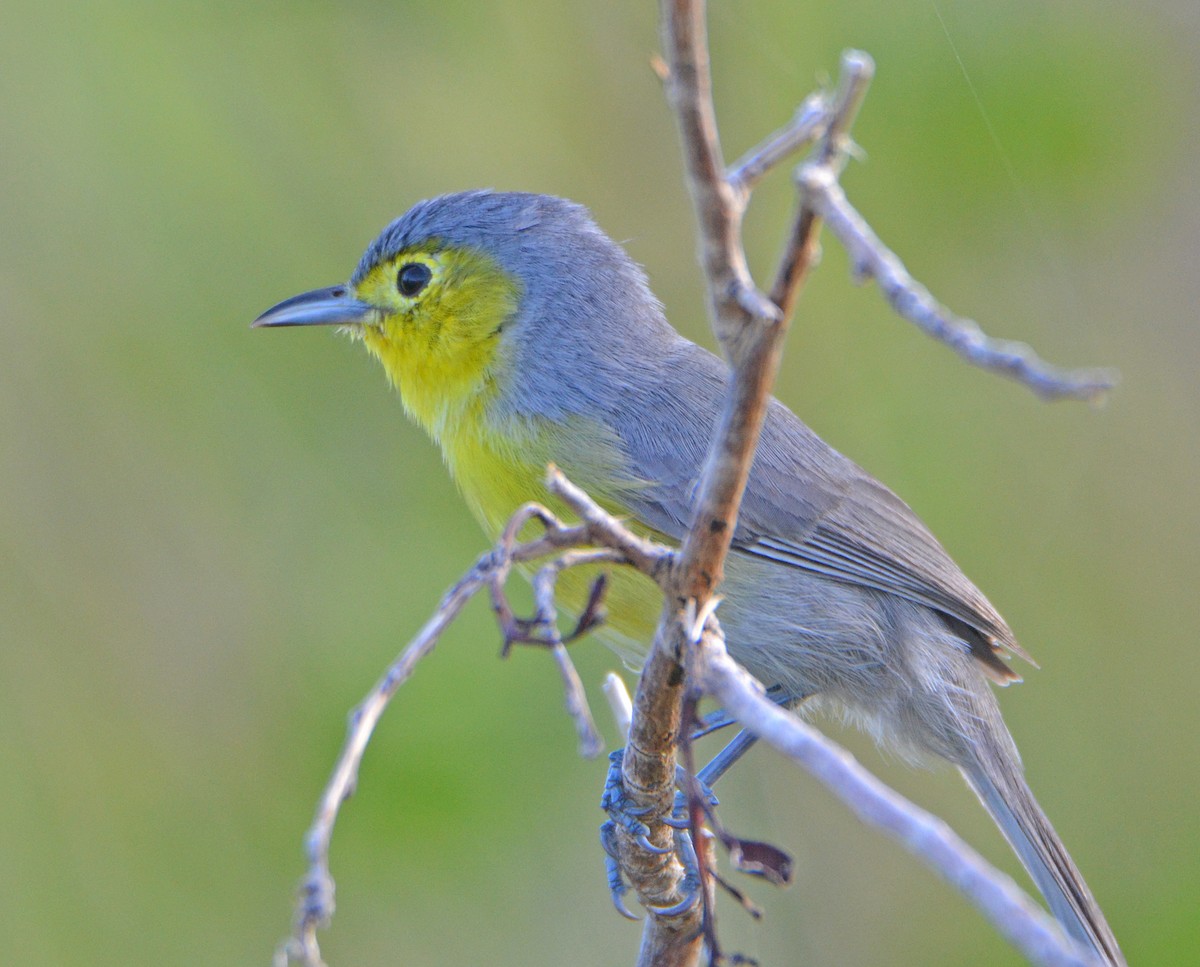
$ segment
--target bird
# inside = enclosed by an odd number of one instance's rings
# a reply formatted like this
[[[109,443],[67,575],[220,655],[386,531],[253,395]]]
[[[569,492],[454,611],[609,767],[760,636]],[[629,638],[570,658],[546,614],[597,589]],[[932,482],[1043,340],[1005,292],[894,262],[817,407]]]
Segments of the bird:
[[[690,525],[693,497],[729,378],[725,363],[672,328],[643,271],[580,204],[543,194],[474,190],[422,200],[385,227],[364,252],[348,282],[287,298],[255,319],[254,327],[337,326],[380,362],[408,415],[432,437],[470,510],[494,540],[516,507],[533,499],[557,508],[544,483],[549,462],[640,533],[677,545]],[[726,565],[721,617],[731,655],[790,703],[839,713],[869,732],[880,746],[917,761],[946,760],[958,768],[1006,837],[1065,932],[1104,964],[1124,965],[1121,949],[1092,893],[1033,794],[991,686],[1020,680],[1008,663],[1013,655],[1028,660],[1008,625],[906,503],[875,478],[823,441],[780,401],[770,400]],[[618,569],[608,578],[606,643],[631,662],[644,655],[662,607],[658,587],[632,569]],[[594,575],[565,572],[558,593],[567,609],[583,607]]]

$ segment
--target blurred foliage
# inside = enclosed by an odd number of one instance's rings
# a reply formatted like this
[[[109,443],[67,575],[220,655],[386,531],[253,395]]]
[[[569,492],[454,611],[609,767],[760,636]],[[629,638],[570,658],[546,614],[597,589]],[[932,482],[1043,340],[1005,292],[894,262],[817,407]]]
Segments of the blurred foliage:
[[[0,325],[0,488],[0,857],[4,962],[18,965],[263,964],[288,925],[304,827],[343,733],[344,715],[482,546],[430,446],[404,419],[381,376],[357,348],[324,332],[250,333],[248,321],[282,296],[344,278],[375,231],[421,196],[477,185],[559,192],[585,202],[646,268],[679,327],[707,342],[674,131],[647,61],[657,42],[650,3],[82,2],[7,0],[0,40]],[[1126,380],[1106,409],[1041,405],[1020,388],[968,369],[888,315],[873,289],[854,290],[834,243],[803,299],[779,393],[820,431],[907,497],[1010,620],[1043,668],[1003,698],[1034,784],[1136,963],[1188,963],[1200,945],[1195,682],[1200,671],[1197,332],[1196,46],[1200,28],[1192,3],[849,3],[832,6],[716,1],[711,18],[723,136],[731,157],[782,122],[848,45],[870,50],[880,70],[856,131],[866,156],[845,177],[860,208],[940,298],[1004,336],[1029,340],[1054,361],[1120,365]],[[579,761],[550,663],[531,652],[501,663],[486,607],[476,607],[448,637],[387,715],[333,845],[340,912],[325,941],[332,964],[630,963],[639,933],[610,911],[595,833],[604,764]],[[862,829],[818,787],[759,751],[723,791],[728,823],[796,851],[799,884],[785,894],[750,885],[771,915],[760,926],[726,910],[726,942],[768,964],[1008,964],[1016,957],[958,897],[895,846]],[[865,759],[1012,869],[1005,847],[954,775],[908,771],[846,736]],[[793,201],[783,174],[764,186],[748,225],[751,258],[767,272]],[[614,660],[586,642],[576,654],[591,685]]]

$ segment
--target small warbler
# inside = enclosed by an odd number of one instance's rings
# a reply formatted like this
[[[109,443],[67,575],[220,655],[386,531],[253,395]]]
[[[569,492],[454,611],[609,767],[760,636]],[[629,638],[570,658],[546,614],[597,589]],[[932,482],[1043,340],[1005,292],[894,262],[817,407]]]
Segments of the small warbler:
[[[552,503],[542,484],[546,465],[552,461],[608,509],[659,540],[678,542],[690,521],[693,494],[729,377],[724,363],[671,328],[641,271],[577,203],[535,194],[472,191],[423,201],[388,226],[367,249],[348,283],[307,293],[282,302],[259,317],[254,326],[335,325],[359,339],[383,366],[409,415],[436,441],[467,504],[493,539],[519,504],[532,499]],[[1118,944],[1078,870],[1026,784],[1020,760],[988,683],[1006,684],[1019,678],[1005,663],[1006,652],[1025,657],[1006,623],[904,502],[855,464],[828,446],[778,401],[771,401],[727,565],[722,620],[731,653],[765,684],[780,687],[789,701],[837,709],[868,729],[881,745],[914,756],[938,755],[958,767],[1007,837],[1066,931],[1108,964],[1124,964]],[[619,568],[608,591],[608,642],[634,659],[651,637],[662,603],[656,586],[638,574]],[[568,606],[583,602],[591,576],[568,572],[559,593]]]

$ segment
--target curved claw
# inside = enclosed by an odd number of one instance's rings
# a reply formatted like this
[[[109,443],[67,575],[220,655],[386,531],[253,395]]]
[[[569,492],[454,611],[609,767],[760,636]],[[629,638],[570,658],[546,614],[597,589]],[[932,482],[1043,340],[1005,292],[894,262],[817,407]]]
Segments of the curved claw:
[[[693,889],[682,900],[675,904],[667,907],[651,906],[646,907],[654,915],[662,917],[671,917],[680,915],[692,909],[700,900],[700,890]]]
[[[633,806],[626,795],[621,774],[623,750],[617,750],[610,755],[610,767],[600,805],[610,816],[600,828],[600,839],[606,854],[606,870],[611,899],[618,912],[626,918],[637,919],[626,906],[623,899],[630,889],[620,870],[620,848],[617,840],[618,830],[623,830],[643,850],[658,857],[677,852],[686,872],[679,887],[684,899],[673,905],[647,908],[658,916],[673,917],[687,912],[701,901],[700,881],[695,852],[686,833],[690,825],[688,802],[685,793],[677,792],[670,816],[658,817],[660,821],[677,831],[670,846],[658,847],[649,840],[650,828],[641,818],[655,812],[654,807]],[[715,797],[707,786],[701,784],[701,793],[707,805],[715,805]]]
[[[679,886],[685,897],[676,904],[664,907],[654,906],[646,907],[656,916],[669,917],[678,916],[692,909],[702,898],[698,859],[689,835],[684,834],[676,836],[679,858],[685,869],[685,876]]]
[[[639,921],[641,918],[630,911],[625,904],[623,898],[623,894],[628,889],[622,882],[622,887],[620,891],[610,889],[610,897],[617,912],[623,917],[632,921]],[[616,865],[614,860],[609,859],[605,862],[610,865],[615,869]]]
[[[654,846],[649,840],[645,834],[638,834],[635,839],[638,846],[646,851],[655,855],[664,855],[674,852],[673,847],[664,847],[662,848]]]
[[[607,821],[600,826],[599,832],[601,844],[608,858],[616,860],[619,856],[619,853],[616,841],[616,829],[615,824],[611,821]]]
[[[616,828],[615,824],[609,821],[603,824],[600,829],[601,844],[606,854],[605,863],[611,900],[618,913],[627,919],[635,921],[641,919],[627,909],[623,898],[629,888],[622,875],[617,861]]]
[[[640,818],[654,813],[653,806],[634,806],[627,797],[622,783],[621,766],[623,750],[617,750],[610,755],[610,766],[600,804],[610,817],[610,822],[618,824],[643,849],[656,855],[662,855],[671,852],[671,848],[658,848],[649,841],[650,828]]]

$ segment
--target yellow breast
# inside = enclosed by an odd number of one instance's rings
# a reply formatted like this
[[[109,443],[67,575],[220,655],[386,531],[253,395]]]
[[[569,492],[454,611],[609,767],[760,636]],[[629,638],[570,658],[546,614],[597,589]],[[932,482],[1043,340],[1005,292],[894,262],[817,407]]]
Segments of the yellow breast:
[[[610,468],[613,456],[609,447],[599,441],[605,435],[572,422],[562,426],[551,425],[516,437],[478,431],[479,426],[460,426],[457,433],[446,433],[441,442],[448,467],[472,512],[492,539],[497,539],[515,509],[531,499],[547,505],[557,516],[570,520],[569,512],[545,487],[546,464],[556,462],[575,482],[586,489],[611,513],[627,516],[628,510],[620,505],[619,493],[625,486]],[[564,615],[579,616],[601,571],[609,575],[605,603],[607,621],[597,634],[625,660],[636,665],[646,651],[659,619],[662,597],[654,583],[631,569],[620,567],[582,566],[564,571],[558,579],[556,600]],[[592,438],[594,446],[583,446],[583,458],[575,457],[581,438]],[[573,445],[561,445],[565,435],[573,437]],[[636,528],[650,536],[662,539],[644,528]],[[522,568],[528,575],[534,568]]]
[[[503,397],[510,374],[503,371],[502,335],[516,308],[520,286],[482,253],[426,246],[400,252],[368,273],[355,288],[358,298],[383,310],[378,321],[364,326],[358,335],[383,366],[410,416],[423,427],[440,447],[450,472],[471,510],[492,540],[499,536],[513,512],[526,501],[539,501],[564,518],[567,510],[550,497],[544,483],[547,463],[554,462],[613,514],[628,515],[620,496],[641,485],[629,472],[617,435],[597,422],[578,418],[556,421],[543,416],[496,418],[493,403]],[[661,596],[652,582],[627,568],[611,568],[606,601],[609,623],[600,633],[615,650],[630,658],[644,654],[661,610]],[[570,569],[559,577],[557,600],[564,614],[579,614],[601,569],[593,566]],[[430,269],[429,283],[419,296],[407,300],[396,293],[397,267],[416,260]]]

